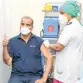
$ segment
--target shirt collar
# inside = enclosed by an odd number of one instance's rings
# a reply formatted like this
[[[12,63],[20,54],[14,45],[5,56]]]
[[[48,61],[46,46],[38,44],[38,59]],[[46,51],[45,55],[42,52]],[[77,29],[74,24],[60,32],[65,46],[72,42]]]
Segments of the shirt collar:
[[[68,22],[67,25],[71,25],[72,24],[75,19],[76,21],[76,18],[74,18]]]
[[[17,39],[21,39],[21,32],[17,37]],[[32,33],[29,33],[31,34],[30,37],[31,38],[36,36]]]

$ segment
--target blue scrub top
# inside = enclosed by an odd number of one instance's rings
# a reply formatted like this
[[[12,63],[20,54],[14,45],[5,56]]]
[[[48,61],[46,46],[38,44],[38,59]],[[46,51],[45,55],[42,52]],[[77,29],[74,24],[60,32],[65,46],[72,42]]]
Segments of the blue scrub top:
[[[17,36],[10,39],[8,45],[8,50],[9,54],[12,58],[12,74],[19,75],[35,75],[42,76],[43,74],[44,68],[43,70],[42,59],[40,48],[43,42],[43,39],[39,38],[41,37],[36,36],[31,33],[31,36],[28,42],[26,43],[22,38],[21,40],[20,34]]]

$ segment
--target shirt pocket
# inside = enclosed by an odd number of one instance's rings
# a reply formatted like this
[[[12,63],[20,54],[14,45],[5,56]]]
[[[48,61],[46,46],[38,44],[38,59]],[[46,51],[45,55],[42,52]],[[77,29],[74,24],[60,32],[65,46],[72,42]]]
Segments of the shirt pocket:
[[[57,73],[62,74],[63,73],[65,69],[64,70],[65,65],[64,67],[65,63],[64,65],[64,60],[60,60],[56,62],[56,67]]]
[[[39,56],[41,53],[39,47],[35,46],[37,47],[30,47],[28,51],[29,51],[28,54],[30,54],[30,57],[37,58],[41,56]]]

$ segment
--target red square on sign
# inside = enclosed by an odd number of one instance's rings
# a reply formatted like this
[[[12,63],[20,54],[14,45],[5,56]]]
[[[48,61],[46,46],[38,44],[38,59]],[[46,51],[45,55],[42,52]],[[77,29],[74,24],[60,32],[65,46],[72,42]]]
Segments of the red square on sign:
[[[54,26],[48,26],[48,32],[53,32],[54,30]]]

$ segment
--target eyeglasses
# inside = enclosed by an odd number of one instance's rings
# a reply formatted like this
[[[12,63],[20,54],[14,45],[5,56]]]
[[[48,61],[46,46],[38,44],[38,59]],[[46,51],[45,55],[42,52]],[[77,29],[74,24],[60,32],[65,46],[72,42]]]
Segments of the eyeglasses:
[[[26,25],[27,26],[32,26],[32,24],[29,24],[21,23],[22,26]]]

